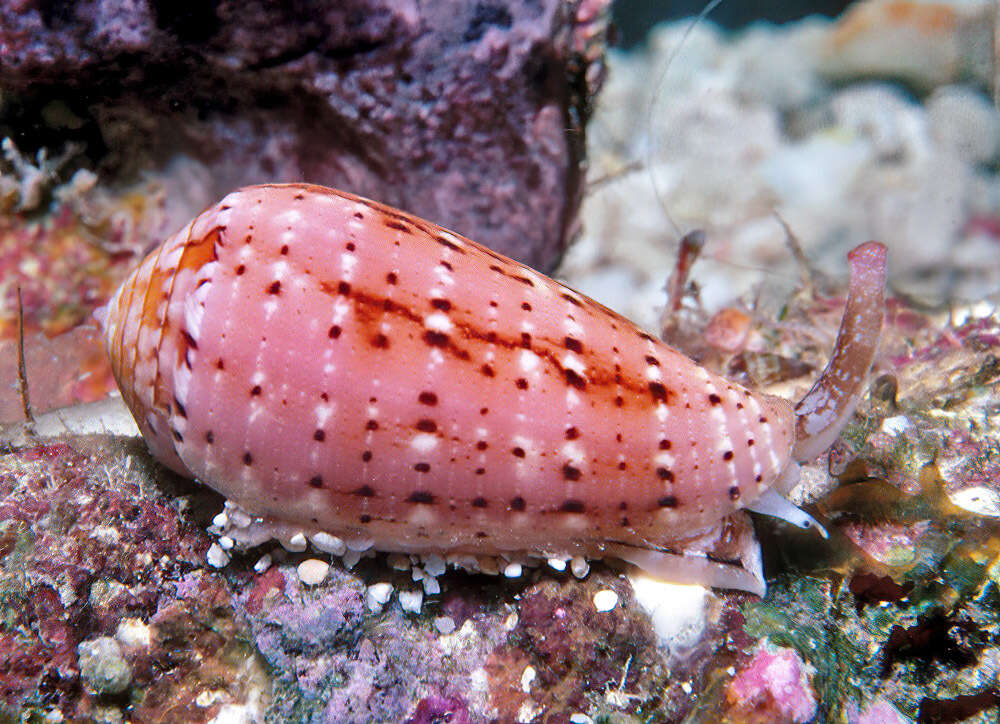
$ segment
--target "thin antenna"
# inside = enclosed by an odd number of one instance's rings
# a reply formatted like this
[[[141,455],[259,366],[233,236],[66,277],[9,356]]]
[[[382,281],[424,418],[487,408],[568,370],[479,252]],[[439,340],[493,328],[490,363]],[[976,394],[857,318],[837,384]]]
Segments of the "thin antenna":
[[[665,81],[668,72],[687,39],[699,22],[703,21],[723,0],[711,0],[697,16],[693,18],[685,30],[680,40],[671,52],[653,88],[653,92],[650,102],[647,117],[647,125],[650,135],[650,141],[647,145],[646,154],[646,162],[655,196],[675,233],[679,237],[683,236],[683,232],[669,213],[654,171],[652,162],[653,146],[653,121],[654,113],[660,94],[660,90]]]
[[[23,414],[30,427],[34,425],[35,421],[30,402],[24,352],[24,318],[21,288],[18,284],[16,288],[18,311],[18,332],[17,349],[18,381],[17,385],[21,401]]]

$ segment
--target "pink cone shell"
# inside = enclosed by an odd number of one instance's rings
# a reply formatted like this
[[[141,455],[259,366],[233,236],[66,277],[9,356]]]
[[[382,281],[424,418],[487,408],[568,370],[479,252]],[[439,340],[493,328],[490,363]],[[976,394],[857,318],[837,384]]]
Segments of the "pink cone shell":
[[[609,546],[654,550],[698,533],[756,499],[789,468],[795,419],[789,402],[753,393],[705,370],[610,310],[541,274],[429,222],[356,196],[313,185],[266,185],[234,191],[152,252],[112,298],[103,321],[118,385],[154,455],[176,471],[206,483],[254,514],[302,529],[371,540],[376,549],[407,552],[526,553],[601,556]]]

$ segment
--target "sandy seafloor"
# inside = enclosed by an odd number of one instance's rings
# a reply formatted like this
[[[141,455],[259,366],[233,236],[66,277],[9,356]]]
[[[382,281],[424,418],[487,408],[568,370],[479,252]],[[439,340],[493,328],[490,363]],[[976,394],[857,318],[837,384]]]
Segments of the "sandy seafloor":
[[[92,539],[121,542],[121,551],[169,561],[127,586],[108,575],[93,583],[87,618],[66,619],[72,596],[21,601],[34,608],[39,647],[1,649],[5,695],[18,690],[11,671],[28,678],[33,660],[44,661],[66,625],[89,631],[50,675],[73,683],[61,688],[48,679],[4,716],[32,721],[390,722],[817,722],[997,721],[1000,665],[1000,448],[997,444],[1000,274],[1000,121],[982,48],[992,31],[992,7],[969,2],[925,23],[918,5],[903,3],[904,13],[854,17],[854,25],[815,19],[727,34],[708,22],[655,27],[643,48],[609,54],[607,80],[588,130],[591,189],[582,208],[579,237],[556,276],[657,332],[680,234],[703,228],[708,242],[692,273],[682,326],[704,324],[720,308],[741,310],[746,338],[733,350],[697,343],[690,348],[722,371],[740,370],[772,391],[799,396],[811,379],[787,371],[800,353],[815,369],[832,344],[848,249],[870,238],[887,244],[894,309],[876,371],[881,396],[865,401],[836,458],[811,465],[797,497],[817,503],[834,536],[828,544],[766,522],[761,532],[771,587],[766,599],[690,586],[665,586],[600,565],[580,581],[557,564],[507,579],[440,572],[444,562],[373,558],[350,570],[320,550],[285,553],[278,546],[237,556],[220,571],[206,563],[208,525],[221,501],[170,483],[141,516],[167,546],[151,557],[127,512],[128,496],[156,478],[141,450],[108,441],[5,455],[4,473],[11,476],[48,461],[69,497],[98,493],[72,469],[121,475],[120,499],[103,492],[110,520],[94,519]],[[803,280],[776,212],[788,225],[829,292],[810,301],[791,296]],[[3,552],[39,563],[24,526],[4,524]],[[153,611],[139,600],[153,588],[171,591]],[[64,541],[81,570],[93,551]],[[17,599],[8,557],[6,601]],[[10,505],[35,499],[30,489]]]

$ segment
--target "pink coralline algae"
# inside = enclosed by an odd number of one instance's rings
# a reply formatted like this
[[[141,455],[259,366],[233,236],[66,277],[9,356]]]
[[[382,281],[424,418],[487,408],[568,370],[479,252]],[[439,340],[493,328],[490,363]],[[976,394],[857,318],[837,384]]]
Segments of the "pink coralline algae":
[[[728,714],[732,721],[753,722],[762,724],[774,722],[809,722],[817,713],[817,701],[810,682],[810,668],[794,649],[773,647],[765,643],[760,645],[749,662],[740,670],[729,684],[726,697],[730,707]]]

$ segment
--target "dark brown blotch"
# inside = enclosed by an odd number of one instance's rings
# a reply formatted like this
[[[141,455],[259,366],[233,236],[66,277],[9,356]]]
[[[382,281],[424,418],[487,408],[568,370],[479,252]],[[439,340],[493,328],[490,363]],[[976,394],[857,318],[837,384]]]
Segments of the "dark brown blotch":
[[[253,462],[253,458],[251,453],[248,451],[243,454],[242,462],[246,466],[250,466]]]
[[[411,229],[406,225],[392,218],[387,218],[383,220],[383,225],[389,228],[403,232],[407,233],[411,233]]]
[[[342,328],[338,325],[334,325],[329,328],[328,333],[328,338],[335,339],[339,338],[342,332]]]
[[[276,280],[268,287],[267,292],[268,294],[275,295],[280,294],[281,288],[281,281]]]
[[[262,391],[262,389],[260,385],[255,385],[252,389],[251,387],[250,395],[253,396],[257,396],[261,395]]]
[[[732,501],[736,501],[741,497],[741,492],[739,486],[735,486],[730,487],[728,492],[729,496]]]
[[[205,442],[208,444],[214,444],[214,434],[212,430],[208,430],[205,434]]]
[[[564,464],[562,471],[564,479],[572,481],[576,481],[580,479],[582,475],[581,470],[569,464]]]
[[[657,502],[657,505],[662,508],[676,508],[678,504],[677,496],[670,495],[666,495],[659,498]]]
[[[398,282],[398,278],[397,274],[393,272],[389,272],[386,276],[386,283],[390,285],[396,285]]]
[[[412,493],[406,500],[406,502],[418,504],[433,504],[435,501],[435,497],[430,491],[418,490]]]
[[[520,512],[526,510],[526,502],[524,498],[520,496],[516,496],[510,500],[510,509],[514,511]]]
[[[354,490],[353,494],[359,497],[368,497],[368,498],[376,496],[376,491],[369,485],[362,485]]]
[[[471,502],[471,506],[478,508],[488,508],[488,500],[484,497],[480,496],[475,498]]]
[[[713,393],[708,396],[709,403],[714,406],[721,404],[722,401],[720,395]]]
[[[659,467],[656,469],[656,473],[659,479],[670,482],[674,482],[675,477],[672,471],[663,467]]]
[[[723,455],[723,460],[727,461],[731,461],[734,457],[734,453],[731,449],[730,451],[726,451]]]
[[[574,352],[579,353],[583,353],[583,346],[582,342],[570,336],[566,336],[564,339],[564,346],[568,349]]]
[[[528,381],[524,378],[518,378],[515,382],[516,387],[521,390],[525,390],[528,389]]]
[[[569,513],[584,513],[586,510],[586,506],[583,501],[576,499],[568,499],[563,502],[559,508],[560,512]]]
[[[452,306],[451,302],[449,300],[442,298],[433,298],[430,303],[433,308],[439,310],[447,312],[451,310]]]
[[[362,452],[361,458],[363,462],[369,462],[372,458],[372,450],[366,450]]]
[[[524,458],[526,454],[524,449],[520,447],[515,447],[510,451],[514,456],[520,458]]]
[[[442,235],[437,235],[439,236],[435,236],[435,240],[440,244],[445,247],[454,251],[462,254],[466,253],[464,249]]]
[[[579,430],[575,427],[571,426],[565,430],[565,438],[568,440],[574,440],[580,437]]]
[[[313,439],[318,442],[324,442],[326,437],[324,429],[316,429],[313,434]]]
[[[647,355],[645,358],[646,363],[652,366],[659,367],[661,364],[659,360],[651,355]]]
[[[418,403],[429,406],[435,406],[438,402],[438,397],[434,392],[428,391],[422,391],[418,396]]]
[[[389,347],[389,339],[385,334],[379,333],[372,337],[371,342],[373,347],[381,349],[385,349]]]
[[[423,337],[424,342],[430,346],[439,347],[446,347],[449,343],[449,336],[442,332],[435,330],[425,330]]]
[[[426,462],[419,462],[414,465],[414,470],[421,473],[426,473],[430,471],[430,464]]]
[[[422,418],[416,422],[416,429],[423,432],[432,433],[437,430],[437,425],[434,420],[427,418]]]
[[[379,423],[374,419],[370,419],[366,421],[365,429],[369,431],[375,431],[379,429]]]
[[[319,489],[323,487],[323,480],[320,475],[316,475],[309,479],[308,484],[310,487]]]
[[[656,381],[653,381],[648,383],[648,388],[654,400],[666,403],[669,401],[669,396],[670,394],[666,387],[661,383]]]
[[[586,390],[586,380],[572,369],[563,369],[567,384],[580,390]]]

